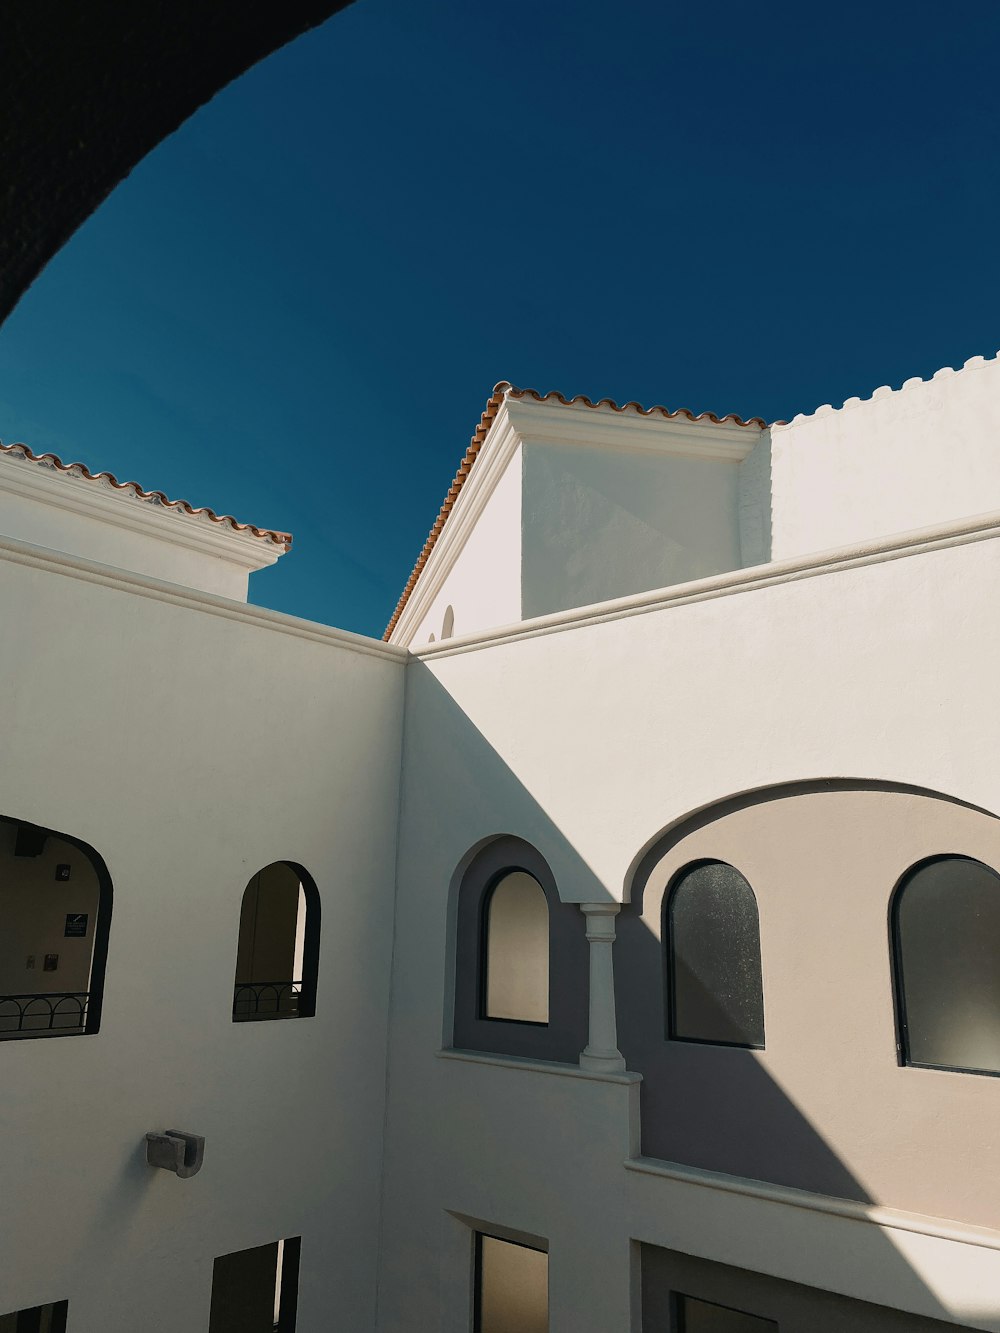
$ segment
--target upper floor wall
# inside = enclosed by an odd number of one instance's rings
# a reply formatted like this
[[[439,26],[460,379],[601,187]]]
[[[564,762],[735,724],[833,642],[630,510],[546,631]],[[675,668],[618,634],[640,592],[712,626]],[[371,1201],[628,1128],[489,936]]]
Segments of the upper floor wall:
[[[850,399],[838,411],[826,405],[810,416],[771,427],[772,558],[780,560],[1000,509],[1000,359],[971,358],[959,372],[943,368],[929,380],[910,379],[897,391],[880,387],[870,400]]]
[[[450,637],[745,568],[905,532],[1000,508],[1000,362],[979,358],[925,382],[911,379],[897,392],[881,389],[872,397],[766,428],[763,422],[685,413],[538,394],[501,385],[494,395],[393,623],[390,641],[413,647]]]
[[[81,464],[65,465],[53,455],[36,456],[24,445],[0,446],[0,535],[186,587],[246,602],[250,573],[272,564],[290,547],[291,536],[241,523],[208,509],[195,509],[183,501],[170,501],[160,492],[145,492],[134,483],[119,483],[108,473],[93,475]]]

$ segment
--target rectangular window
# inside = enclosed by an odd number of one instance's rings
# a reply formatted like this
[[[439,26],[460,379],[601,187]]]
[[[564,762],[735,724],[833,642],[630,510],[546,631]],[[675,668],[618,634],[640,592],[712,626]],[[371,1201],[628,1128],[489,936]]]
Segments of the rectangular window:
[[[765,1318],[679,1294],[676,1298],[676,1317],[675,1322],[677,1333],[777,1333],[779,1326],[777,1322]]]
[[[300,1238],[292,1238],[218,1257],[214,1264],[209,1333],[295,1333],[296,1319]]]
[[[475,1333],[548,1333],[548,1255],[543,1251],[480,1233],[476,1238],[476,1274]]]
[[[65,1333],[67,1322],[68,1301],[61,1301],[0,1316],[0,1333]]]

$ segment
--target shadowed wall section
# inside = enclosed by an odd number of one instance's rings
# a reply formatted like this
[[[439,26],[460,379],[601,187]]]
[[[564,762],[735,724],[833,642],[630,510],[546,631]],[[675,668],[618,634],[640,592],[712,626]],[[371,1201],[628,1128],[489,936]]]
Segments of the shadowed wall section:
[[[909,1067],[901,1063],[894,999],[889,919],[894,890],[913,865],[929,857],[960,853],[994,867],[1000,865],[1000,821],[946,797],[890,785],[830,781],[767,790],[715,806],[668,832],[648,853],[637,874],[632,905],[620,916],[616,962],[620,1046],[630,1068],[642,1073],[642,1152],[648,1156],[786,1186],[997,1227],[1000,1213],[990,1182],[1000,1163],[994,1130],[1000,1111],[1000,1080],[974,1074]],[[764,1006],[767,1017],[766,1049],[754,1050],[667,1039],[663,899],[679,870],[700,859],[717,859],[736,866],[752,887],[759,907]],[[920,1145],[920,1171],[913,1171],[914,1145]]]

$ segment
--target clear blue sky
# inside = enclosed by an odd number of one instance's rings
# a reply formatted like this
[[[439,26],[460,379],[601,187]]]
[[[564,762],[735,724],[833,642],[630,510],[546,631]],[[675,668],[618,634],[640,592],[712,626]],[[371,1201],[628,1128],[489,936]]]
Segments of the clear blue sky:
[[[667,3],[648,0],[362,0],[232,84],[140,165],[49,266],[0,333],[0,435],[295,535],[293,553],[253,579],[254,601],[366,633],[381,634],[495,382],[773,418],[810,410],[1000,348],[1000,4],[995,0],[845,0],[816,6],[784,0]]]

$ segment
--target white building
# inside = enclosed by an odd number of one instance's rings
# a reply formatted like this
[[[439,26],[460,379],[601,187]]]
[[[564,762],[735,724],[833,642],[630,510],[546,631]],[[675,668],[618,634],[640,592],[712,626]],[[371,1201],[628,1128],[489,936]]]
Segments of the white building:
[[[4,691],[0,813],[0,1332],[298,1333],[819,1333],[1000,1327],[1000,626],[1000,360],[774,425],[540,396],[501,385],[494,394],[383,643],[247,605],[247,577],[288,550],[289,539],[11,446],[0,447],[0,658]]]

